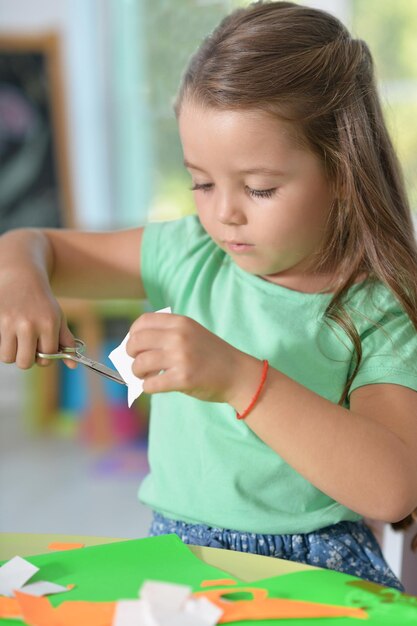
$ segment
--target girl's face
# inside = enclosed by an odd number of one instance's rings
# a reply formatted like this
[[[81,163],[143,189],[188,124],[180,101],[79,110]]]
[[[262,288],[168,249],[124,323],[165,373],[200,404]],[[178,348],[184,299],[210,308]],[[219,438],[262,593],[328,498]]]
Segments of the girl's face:
[[[266,280],[302,291],[317,291],[323,278],[308,275],[308,266],[322,239],[332,199],[331,189],[318,156],[299,146],[291,135],[291,125],[260,111],[244,111],[208,109],[183,101],[179,117],[179,131],[183,147],[185,164],[192,177],[196,207],[202,225],[218,246],[228,253],[239,267]]]

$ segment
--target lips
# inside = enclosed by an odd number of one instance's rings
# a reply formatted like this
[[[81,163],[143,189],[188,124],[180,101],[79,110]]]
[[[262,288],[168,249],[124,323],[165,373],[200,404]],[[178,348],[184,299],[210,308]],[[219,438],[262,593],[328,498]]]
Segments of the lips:
[[[246,252],[252,249],[253,248],[253,244],[249,244],[244,242],[230,241],[225,241],[224,244],[230,251],[235,252]]]

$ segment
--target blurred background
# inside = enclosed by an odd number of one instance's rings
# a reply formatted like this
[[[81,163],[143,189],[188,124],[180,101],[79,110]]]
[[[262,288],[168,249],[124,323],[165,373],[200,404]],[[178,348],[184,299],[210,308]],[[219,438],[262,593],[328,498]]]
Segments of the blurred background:
[[[0,233],[19,226],[73,227],[100,230],[142,225],[148,220],[170,219],[194,212],[189,177],[184,167],[172,104],[181,75],[191,53],[227,12],[249,2],[233,0],[0,0]],[[0,531],[58,533],[130,537],[145,537],[151,513],[137,501],[136,491],[147,470],[148,399],[143,395],[131,410],[127,409],[124,389],[80,368],[72,372],[58,365],[23,372],[11,365],[0,364]],[[374,56],[387,121],[403,165],[413,211],[417,217],[417,0],[317,0],[303,2],[335,14],[359,37],[367,41]],[[146,302],[65,302],[61,302],[74,332],[88,343],[88,354],[104,361],[109,352],[122,341],[133,319],[149,307]],[[375,529],[392,569],[406,582],[408,592],[417,593],[417,558],[410,549],[411,531],[396,534],[386,525]]]

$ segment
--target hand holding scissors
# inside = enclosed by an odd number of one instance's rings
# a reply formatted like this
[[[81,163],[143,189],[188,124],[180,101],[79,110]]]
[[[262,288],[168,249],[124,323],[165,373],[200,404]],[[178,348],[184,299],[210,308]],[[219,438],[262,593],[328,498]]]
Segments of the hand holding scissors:
[[[70,360],[82,364],[103,376],[120,384],[127,385],[117,371],[106,366],[83,355],[86,346],[84,341],[75,338],[75,346],[71,347],[59,346],[58,352],[49,354],[47,353],[37,352],[36,356],[40,358],[54,360],[62,360],[60,359]]]

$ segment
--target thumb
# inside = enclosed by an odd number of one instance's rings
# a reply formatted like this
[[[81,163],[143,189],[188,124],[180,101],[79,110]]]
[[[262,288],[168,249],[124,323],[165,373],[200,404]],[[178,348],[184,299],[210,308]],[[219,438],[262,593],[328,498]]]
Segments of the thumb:
[[[67,347],[75,347],[75,341],[74,337],[72,333],[69,329],[65,318],[63,315],[60,328],[59,337],[59,345]],[[64,364],[71,369],[75,369],[77,367],[77,363],[71,360],[63,360]]]

